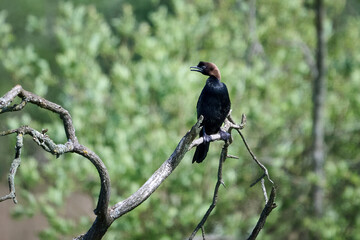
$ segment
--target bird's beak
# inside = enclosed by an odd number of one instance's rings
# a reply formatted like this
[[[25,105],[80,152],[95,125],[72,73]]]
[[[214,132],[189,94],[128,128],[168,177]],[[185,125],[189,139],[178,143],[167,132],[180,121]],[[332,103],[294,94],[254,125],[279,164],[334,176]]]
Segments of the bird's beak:
[[[201,73],[203,69],[197,66],[191,66],[190,69],[190,71],[194,71],[199,72]]]

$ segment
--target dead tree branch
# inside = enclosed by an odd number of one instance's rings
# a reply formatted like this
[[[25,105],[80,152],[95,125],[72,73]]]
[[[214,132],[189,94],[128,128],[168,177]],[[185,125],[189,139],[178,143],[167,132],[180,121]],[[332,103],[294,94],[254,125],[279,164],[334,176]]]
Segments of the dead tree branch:
[[[4,201],[8,199],[13,199],[13,201],[16,205],[17,203],[15,188],[15,184],[14,181],[16,172],[18,167],[20,166],[21,160],[20,156],[21,154],[21,149],[23,145],[23,133],[21,132],[17,134],[15,150],[15,157],[11,165],[10,171],[8,177],[9,189],[10,193],[0,198],[0,202]]]
[[[263,227],[265,223],[267,216],[271,213],[272,209],[276,207],[275,200],[275,188],[274,183],[271,179],[268,172],[267,168],[259,161],[251,150],[245,138],[240,130],[244,128],[246,123],[246,117],[243,113],[242,117],[241,124],[237,125],[231,116],[231,110],[228,116],[224,123],[223,130],[231,134],[232,129],[236,129],[243,141],[246,148],[255,162],[265,173],[250,186],[254,186],[257,182],[261,181],[261,185],[265,200],[266,205],[252,233],[248,239],[255,239]],[[215,207],[218,199],[218,192],[221,185],[225,186],[222,178],[222,174],[223,164],[227,158],[231,157],[236,159],[236,156],[229,156],[227,153],[228,146],[232,143],[232,138],[230,138],[229,141],[226,141],[223,146],[219,161],[218,174],[218,179],[214,191],[212,202],[210,206],[205,214],[202,219],[194,230],[188,240],[192,240],[200,228],[202,231],[202,236],[204,240],[205,240],[205,236],[204,225],[209,216]],[[269,199],[268,199],[264,181],[264,177],[266,177],[272,185],[272,191]],[[189,146],[192,147],[197,146],[203,142],[203,138],[201,138],[193,141],[193,143]],[[220,134],[215,134],[211,136],[212,141],[220,140]]]
[[[272,186],[272,191],[271,191],[269,199],[266,204],[255,227],[252,232],[248,239],[248,240],[252,240],[256,239],[256,238],[263,227],[265,223],[267,218],[273,209],[277,207],[277,206],[275,202],[276,190],[275,186]]]
[[[198,121],[186,135],[181,140],[174,152],[149,179],[141,188],[128,198],[109,208],[110,190],[110,180],[107,169],[101,159],[92,151],[79,143],[76,137],[74,127],[69,112],[60,106],[32,93],[25,90],[18,84],[0,99],[0,113],[18,111],[24,108],[27,103],[32,103],[42,108],[58,114],[63,121],[65,131],[68,141],[64,144],[57,144],[52,141],[45,131],[40,132],[28,126],[24,126],[17,129],[1,132],[0,136],[3,136],[16,133],[21,137],[21,145],[17,143],[16,157],[12,165],[9,176],[10,194],[1,198],[1,200],[12,199],[16,202],[16,196],[14,183],[13,179],[20,162],[20,150],[22,146],[22,135],[30,135],[36,143],[46,151],[51,153],[57,157],[66,152],[75,153],[80,155],[90,160],[97,170],[100,178],[101,186],[97,206],[94,212],[97,216],[93,224],[86,234],[77,237],[76,239],[101,239],[114,220],[120,217],[135,208],[148,198],[172,172],[175,169],[189,149],[190,144],[198,135],[201,128],[202,118]],[[21,104],[11,104],[17,96],[21,99]]]
[[[270,181],[273,186],[274,184],[274,183],[271,179],[268,172],[267,168],[257,159],[255,155],[251,150],[245,138],[241,132],[240,130],[243,128],[235,127],[234,127],[241,137],[243,141],[245,146],[252,158],[260,168],[264,171],[264,175],[263,175],[250,186],[252,186],[256,184],[259,181],[266,176],[269,181]],[[230,122],[236,126],[236,125],[233,119],[232,119],[230,115],[229,116],[228,118]],[[242,121],[244,121],[244,118],[246,122],[246,118],[244,114],[242,118]],[[239,125],[240,126],[244,125],[243,124]]]
[[[98,171],[99,177],[100,175],[101,185],[100,192],[96,209],[94,211],[98,218],[108,220],[108,206],[110,195],[110,179],[105,166],[99,157],[89,149],[79,143],[75,135],[75,131],[71,117],[68,111],[59,105],[49,101],[33,93],[24,90],[20,85],[17,85],[0,99],[0,113],[16,111],[23,109],[27,103],[31,103],[45,109],[55,113],[59,115],[63,122],[65,131],[67,138],[67,142],[64,144],[55,144],[45,133],[41,133],[27,126],[21,127],[17,129],[1,133],[2,136],[14,133],[28,135],[32,136],[34,141],[45,150],[53,154],[57,157],[66,152],[71,152],[76,153],[85,157],[91,161]],[[17,96],[21,99],[21,103],[12,105],[11,104]],[[15,155],[19,155],[20,160],[20,151]],[[106,223],[109,221],[101,221]]]
[[[192,240],[195,236],[199,229],[202,229],[202,234],[204,240],[205,238],[204,225],[209,216],[215,207],[217,202],[218,197],[218,193],[220,186],[225,184],[224,183],[222,177],[222,168],[223,164],[227,157],[227,150],[230,142],[226,142],[223,147],[222,150],[219,161],[218,173],[218,177],[213,196],[213,199],[211,204],[209,208],[200,222],[194,230],[192,234],[188,240]]]
[[[148,198],[160,185],[172,172],[175,169],[189,149],[189,147],[197,135],[198,135],[201,128],[200,125],[203,119],[202,116],[199,120],[185,136],[183,137],[173,153],[160,167],[146,182],[140,189],[128,198],[116,204],[110,208],[110,216],[115,219],[121,216],[130,211],[136,207]]]
[[[78,154],[86,158],[94,165],[98,172],[101,185],[97,205],[94,211],[96,218],[88,232],[75,238],[76,239],[102,239],[108,229],[115,220],[132,210],[138,206],[147,199],[174,170],[189,150],[203,142],[203,138],[195,139],[199,134],[203,118],[201,116],[196,124],[185,134],[172,154],[146,182],[134,193],[126,199],[115,204],[109,207],[110,193],[110,179],[106,168],[102,160],[91,150],[79,143],[75,133],[75,129],[73,125],[72,119],[68,111],[59,105],[51,102],[33,93],[24,90],[20,85],[16,85],[13,89],[0,98],[0,113],[10,112],[22,110],[29,103],[36,105],[59,115],[63,122],[67,140],[64,144],[57,144],[48,136],[44,130],[40,132],[28,126],[23,126],[13,130],[1,132],[0,136],[4,136],[12,134],[17,134],[17,138],[15,152],[15,157],[11,166],[9,176],[9,189],[10,193],[0,198],[0,202],[11,198],[16,203],[16,195],[14,181],[16,171],[20,164],[21,160],[20,156],[23,145],[23,136],[28,135],[41,147],[46,151],[58,157],[65,153],[73,153]],[[219,186],[223,184],[222,177],[222,165],[227,157],[237,158],[227,154],[227,148],[232,142],[231,137],[225,144],[220,156],[218,174],[218,181],[216,185],[212,204],[202,220],[199,224],[196,231],[202,228],[203,238],[205,238],[205,234],[203,225],[215,206],[217,200]],[[238,125],[232,120],[230,113],[224,124],[223,130],[229,132],[233,129],[237,130],[241,136],[248,150],[253,158],[264,171],[264,176],[260,177],[261,181],[266,176],[271,183],[273,183],[270,178],[267,170],[256,158],[252,153],[240,131],[245,126],[246,118],[243,114],[242,123]],[[220,140],[220,134],[211,135],[212,141]],[[267,205],[274,201],[275,195],[275,189],[267,203]],[[17,96],[21,99],[21,103],[11,105]],[[265,221],[262,215],[259,220],[263,219],[260,223]],[[197,233],[194,231],[193,236]]]

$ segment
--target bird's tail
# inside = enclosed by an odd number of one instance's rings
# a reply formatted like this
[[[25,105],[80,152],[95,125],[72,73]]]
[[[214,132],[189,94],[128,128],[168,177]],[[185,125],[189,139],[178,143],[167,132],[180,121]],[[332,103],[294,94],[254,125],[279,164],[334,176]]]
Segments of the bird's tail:
[[[192,163],[194,163],[196,161],[197,163],[201,163],[206,157],[209,149],[210,142],[205,142],[197,146],[195,153],[193,157]]]

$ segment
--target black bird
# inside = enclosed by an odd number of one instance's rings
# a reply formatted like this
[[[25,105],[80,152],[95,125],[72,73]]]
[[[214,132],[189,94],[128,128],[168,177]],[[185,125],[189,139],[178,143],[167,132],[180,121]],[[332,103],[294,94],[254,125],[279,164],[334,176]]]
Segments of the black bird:
[[[205,158],[209,149],[211,138],[209,135],[214,134],[219,132],[223,140],[227,140],[230,136],[230,134],[221,130],[220,129],[231,108],[231,103],[226,85],[220,81],[221,77],[218,67],[214,63],[200,61],[197,66],[190,67],[190,71],[196,71],[208,76],[209,76],[197,102],[197,119],[203,114],[204,119],[202,124],[203,128],[199,135],[205,139],[203,143],[197,146],[192,162],[201,163]]]

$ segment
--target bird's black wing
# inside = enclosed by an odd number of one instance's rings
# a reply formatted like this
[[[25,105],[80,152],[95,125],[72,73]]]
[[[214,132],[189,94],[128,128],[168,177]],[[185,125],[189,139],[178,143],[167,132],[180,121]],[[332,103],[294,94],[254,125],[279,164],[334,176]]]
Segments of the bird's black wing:
[[[203,89],[198,99],[196,109],[197,107],[197,118],[198,120],[201,114],[200,107],[200,106],[203,101],[204,89]]]
[[[229,95],[226,84],[222,83],[222,92],[223,90],[221,101],[222,111],[221,109],[224,119],[224,121],[231,108],[231,103]]]

